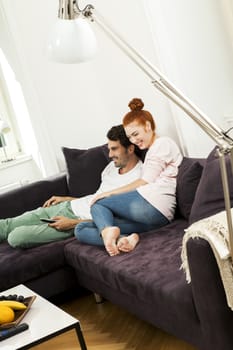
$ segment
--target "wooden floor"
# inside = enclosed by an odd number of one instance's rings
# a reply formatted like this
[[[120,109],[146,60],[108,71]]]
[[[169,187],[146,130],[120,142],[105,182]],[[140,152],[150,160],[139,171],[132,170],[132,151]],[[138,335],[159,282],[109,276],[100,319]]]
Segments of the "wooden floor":
[[[67,298],[67,300],[56,300],[57,305],[78,319],[79,319],[88,350],[178,350],[197,350],[196,348],[163,332],[131,315],[124,310],[114,305],[107,301],[101,304],[96,304],[92,294],[84,293],[77,298]],[[75,331],[72,330],[35,347],[32,349],[39,350],[45,349],[54,350],[79,350],[80,348]]]

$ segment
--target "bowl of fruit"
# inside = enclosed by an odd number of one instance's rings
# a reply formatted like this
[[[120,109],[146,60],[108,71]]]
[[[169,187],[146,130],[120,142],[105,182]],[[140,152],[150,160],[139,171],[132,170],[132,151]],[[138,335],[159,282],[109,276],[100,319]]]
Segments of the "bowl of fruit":
[[[13,295],[0,295],[0,329],[4,329],[12,327],[18,325],[24,317],[29,310],[36,297],[36,296],[25,297],[21,295],[17,295],[15,294]]]

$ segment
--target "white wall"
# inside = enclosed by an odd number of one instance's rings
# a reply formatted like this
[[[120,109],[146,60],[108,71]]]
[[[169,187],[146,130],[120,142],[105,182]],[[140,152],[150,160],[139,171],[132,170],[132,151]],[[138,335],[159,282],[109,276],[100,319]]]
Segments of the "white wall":
[[[106,131],[113,125],[121,122],[122,117],[128,110],[127,103],[133,97],[142,97],[146,107],[154,114],[161,133],[167,133],[177,139],[177,135],[172,125],[170,111],[164,98],[155,92],[147,78],[100,31],[96,28],[99,45],[99,52],[96,58],[91,62],[78,65],[63,65],[49,62],[45,54],[45,46],[49,30],[56,18],[58,5],[58,0],[43,0],[39,2],[34,0],[4,0],[5,8],[14,38],[23,74],[19,74],[19,79],[23,85],[24,92],[33,122],[39,145],[43,152],[43,139],[40,135],[40,128],[46,126],[45,139],[49,139],[53,154],[61,170],[64,166],[63,157],[60,150],[62,146],[85,148],[105,142]],[[115,25],[136,48],[141,50],[147,57],[156,63],[156,59],[154,54],[152,38],[141,1],[132,0],[112,2],[110,7],[107,0],[92,1],[102,14]],[[24,75],[25,71],[31,80],[27,82]],[[121,20],[119,26],[119,20],[115,13],[119,13]],[[43,153],[44,159],[50,156]]]
[[[230,35],[230,26],[225,24],[229,21],[229,17],[230,2],[226,0],[177,0],[173,1],[167,0],[144,0],[148,13],[152,31],[154,35],[156,49],[164,72],[186,96],[190,98],[200,109],[218,125],[225,129],[226,125],[226,119],[231,118],[233,124],[233,84],[232,43],[229,39]],[[178,110],[173,109],[174,113],[179,119],[182,132],[189,154],[202,156],[207,154],[213,145],[211,139],[191,120]],[[231,6],[233,10],[233,4],[231,1]]]
[[[18,77],[22,85],[42,159],[47,174],[52,174],[65,168],[60,146],[85,148],[104,143],[107,130],[113,125],[120,123],[123,115],[128,111],[127,102],[133,97],[140,97],[145,101],[145,106],[154,116],[160,133],[172,136],[178,142],[183,140],[178,137],[174,121],[176,119],[190,155],[206,155],[211,146],[205,136],[186,118],[152,87],[150,82],[138,68],[96,28],[99,50],[97,57],[91,62],[78,65],[63,65],[49,62],[46,57],[45,46],[49,31],[56,18],[59,0],[2,0],[17,54],[17,60],[11,59]],[[226,39],[226,26],[222,25],[225,17],[218,0],[120,0],[116,1],[104,0],[90,1],[123,35],[137,49],[154,64],[159,66],[166,75],[210,116],[217,122],[223,122],[224,115],[233,113],[232,86],[232,65],[229,57],[230,41]],[[80,8],[87,3],[80,0]],[[13,55],[9,49],[7,55]]]
[[[0,164],[0,172],[1,176],[0,187],[0,193],[16,188],[29,183],[33,181],[40,180],[41,178],[41,173],[35,162],[30,156],[23,156],[16,160],[5,162]]]

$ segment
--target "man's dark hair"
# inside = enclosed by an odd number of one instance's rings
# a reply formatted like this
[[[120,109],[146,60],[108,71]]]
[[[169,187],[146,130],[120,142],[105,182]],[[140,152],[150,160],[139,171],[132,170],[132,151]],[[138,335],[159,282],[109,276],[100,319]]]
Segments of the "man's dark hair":
[[[121,145],[127,149],[133,143],[131,143],[126,135],[124,128],[122,124],[116,126],[114,126],[109,130],[107,134],[107,138],[112,141],[119,141]],[[140,150],[135,144],[134,146],[134,153],[142,160],[144,160],[146,152],[146,150]]]
[[[126,135],[124,128],[122,124],[119,125],[115,126],[114,126],[109,130],[107,134],[107,138],[112,141],[119,141],[122,146],[126,148],[127,148],[133,143],[131,143]]]

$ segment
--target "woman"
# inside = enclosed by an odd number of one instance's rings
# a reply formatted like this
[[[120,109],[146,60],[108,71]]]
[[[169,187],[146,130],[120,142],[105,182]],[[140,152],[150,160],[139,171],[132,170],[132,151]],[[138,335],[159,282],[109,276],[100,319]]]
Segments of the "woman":
[[[120,251],[127,252],[132,251],[135,247],[139,240],[138,232],[143,232],[166,225],[173,219],[176,203],[176,179],[179,166],[182,160],[182,156],[178,147],[174,141],[168,137],[159,137],[156,133],[156,127],[151,113],[143,109],[144,105],[141,99],[134,98],[129,104],[131,111],[124,116],[123,121],[123,125],[127,136],[132,143],[138,146],[141,150],[148,149],[143,166],[141,178],[125,186],[119,188],[115,190],[103,193],[95,197],[92,204],[91,212],[94,223],[82,223],[76,226],[75,233],[77,238],[81,241],[85,242],[85,230],[92,231],[93,235],[99,235],[106,249],[110,256],[117,255]]]

